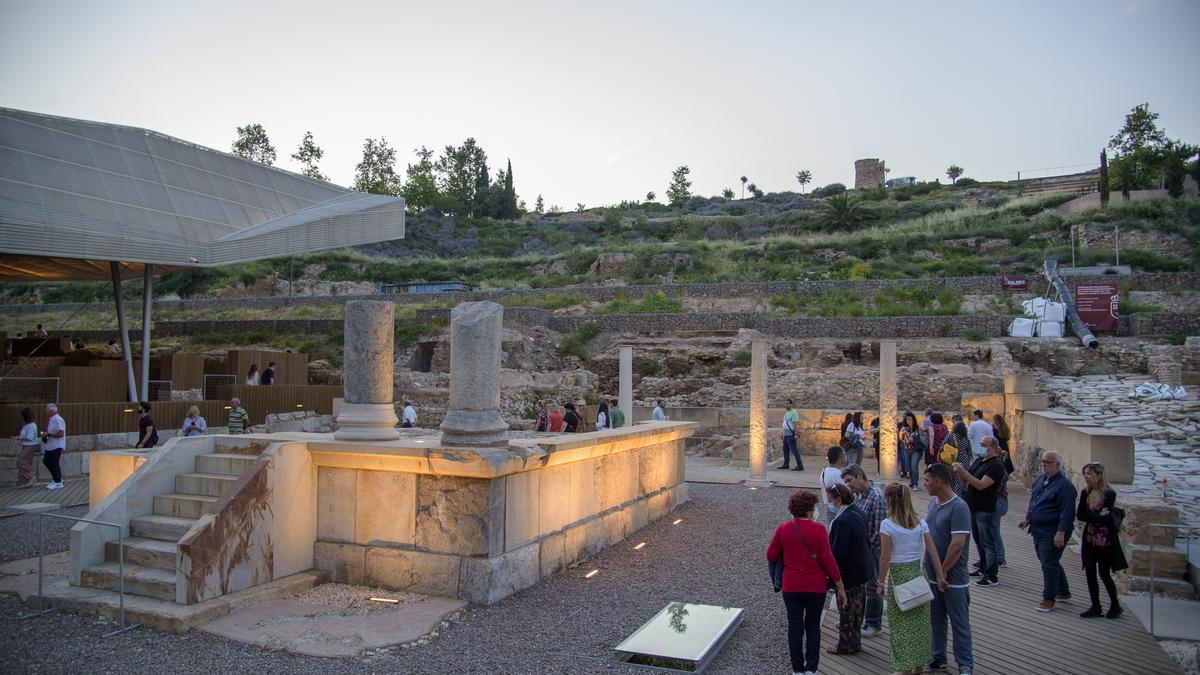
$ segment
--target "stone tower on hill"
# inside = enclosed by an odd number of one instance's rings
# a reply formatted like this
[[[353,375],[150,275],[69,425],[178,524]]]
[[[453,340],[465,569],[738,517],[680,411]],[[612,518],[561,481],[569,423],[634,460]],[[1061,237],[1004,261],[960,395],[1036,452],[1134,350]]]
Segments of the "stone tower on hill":
[[[884,186],[886,174],[885,162],[876,158],[859,159],[855,163],[855,189],[864,189],[879,188]]]

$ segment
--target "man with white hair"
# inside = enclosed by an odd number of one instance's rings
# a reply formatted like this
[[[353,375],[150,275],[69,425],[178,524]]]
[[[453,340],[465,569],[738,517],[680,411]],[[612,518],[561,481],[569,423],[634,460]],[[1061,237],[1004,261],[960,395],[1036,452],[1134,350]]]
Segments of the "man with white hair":
[[[1043,578],[1042,601],[1036,609],[1041,612],[1049,612],[1055,608],[1056,602],[1069,601],[1071,597],[1067,578],[1060,562],[1067,540],[1074,528],[1077,492],[1075,486],[1062,472],[1061,455],[1053,450],[1042,453],[1041,462],[1042,474],[1033,484],[1026,518],[1017,525],[1023,529],[1027,527],[1033,538],[1038,559],[1041,563]]]
[[[247,423],[248,413],[242,406],[239,398],[235,397],[230,400],[231,409],[228,418],[227,426],[229,434],[240,434],[247,433]]]
[[[64,487],[60,463],[62,454],[66,445],[66,425],[58,410],[58,406],[52,402],[46,405],[48,416],[47,426],[41,437],[43,448],[43,464],[51,474],[52,480],[46,487],[50,490],[60,489]]]
[[[189,408],[188,414],[183,422],[180,432],[183,437],[200,436],[205,435],[207,431],[206,421],[200,414],[199,408],[194,405]]]

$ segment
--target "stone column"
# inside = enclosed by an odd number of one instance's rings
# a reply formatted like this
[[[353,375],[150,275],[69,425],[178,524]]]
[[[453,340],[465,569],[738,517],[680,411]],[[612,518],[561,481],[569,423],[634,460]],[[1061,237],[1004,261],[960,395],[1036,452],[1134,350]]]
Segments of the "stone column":
[[[768,487],[773,483],[766,478],[766,427],[767,371],[766,340],[758,339],[752,341],[751,350],[750,383],[750,433],[748,457],[749,469],[749,476],[746,482],[747,487]]]
[[[344,331],[344,376],[345,398],[337,418],[339,429],[334,436],[338,440],[366,441],[393,440],[399,438],[398,421],[393,402],[394,303],[387,301],[352,300],[346,303]]]
[[[898,479],[898,460],[896,452],[898,415],[897,400],[898,394],[896,364],[897,342],[892,340],[880,342],[880,379],[879,418],[880,422],[879,433],[881,460],[881,478],[893,480]],[[864,465],[866,461],[864,452]]]
[[[451,340],[450,399],[447,412],[441,425],[443,445],[476,446],[504,445],[508,441],[505,432],[508,428],[499,411],[500,395],[501,338],[503,307],[496,302],[462,302],[451,311]]]
[[[632,346],[621,346],[619,352],[619,380],[618,407],[625,414],[626,426],[632,426],[633,422],[632,403]]]

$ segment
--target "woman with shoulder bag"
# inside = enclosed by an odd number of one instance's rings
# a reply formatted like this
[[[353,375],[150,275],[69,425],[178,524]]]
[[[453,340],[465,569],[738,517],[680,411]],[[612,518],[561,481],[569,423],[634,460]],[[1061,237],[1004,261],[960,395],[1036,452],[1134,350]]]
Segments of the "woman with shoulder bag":
[[[1128,567],[1119,539],[1120,521],[1125,513],[1116,507],[1116,492],[1107,484],[1103,464],[1093,462],[1085,465],[1082,471],[1087,487],[1081,491],[1076,516],[1083,524],[1081,555],[1091,602],[1090,608],[1079,615],[1084,618],[1104,616],[1111,619],[1118,618],[1123,612],[1119,603],[1112,573]],[[1100,602],[1097,574],[1103,582],[1110,601],[1108,614],[1103,614]]]
[[[883,520],[880,527],[881,549],[877,593],[886,598],[888,620],[890,627],[890,669],[902,673],[922,673],[925,665],[932,660],[932,638],[930,601],[932,592],[921,568],[922,545],[939,580],[944,578],[939,556],[926,522],[917,515],[912,504],[910,487],[902,483],[888,485],[885,494],[888,517]],[[909,599],[915,595],[919,597],[921,590],[929,596],[923,601]],[[913,605],[907,609],[902,609],[901,602]]]
[[[829,538],[833,556],[842,575],[842,582],[845,589],[846,602],[839,604],[839,638],[836,647],[827,650],[830,654],[849,655],[861,652],[861,634],[865,605],[865,586],[871,575],[872,555],[868,546],[866,521],[863,513],[854,503],[854,493],[844,484],[837,484],[827,490],[830,501],[838,510],[830,525]]]
[[[829,587],[835,587],[839,604],[845,606],[847,599],[839,569],[833,557],[826,529],[812,518],[818,499],[812,492],[798,491],[790,496],[788,508],[793,518],[780,524],[774,534],[766,552],[767,561],[774,563],[783,562],[783,578],[782,593],[788,621],[788,641],[792,671],[797,675],[816,672],[819,665],[821,627],[819,623]]]

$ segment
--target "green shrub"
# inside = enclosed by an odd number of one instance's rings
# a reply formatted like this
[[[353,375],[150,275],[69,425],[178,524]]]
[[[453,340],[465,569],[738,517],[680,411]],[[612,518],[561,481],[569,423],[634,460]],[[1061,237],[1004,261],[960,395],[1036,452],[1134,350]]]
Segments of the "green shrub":
[[[988,334],[981,330],[977,329],[971,329],[966,332],[965,337],[968,341],[979,342],[990,340]]]
[[[586,348],[587,344],[600,333],[599,327],[594,322],[588,322],[579,326],[576,333],[563,337],[558,347],[558,353],[565,356],[569,355],[578,357],[582,362],[589,359]]]
[[[649,360],[639,360],[636,365],[636,369],[639,375],[645,377],[657,375],[663,368],[661,361]]]
[[[745,366],[749,365],[752,359],[752,354],[751,350],[741,349],[734,353],[731,360],[736,365],[741,366]]]
[[[598,313],[607,314],[669,313],[685,313],[687,310],[680,299],[673,297],[668,297],[662,290],[654,294],[635,301],[630,299],[623,292],[605,306],[599,308]]]

